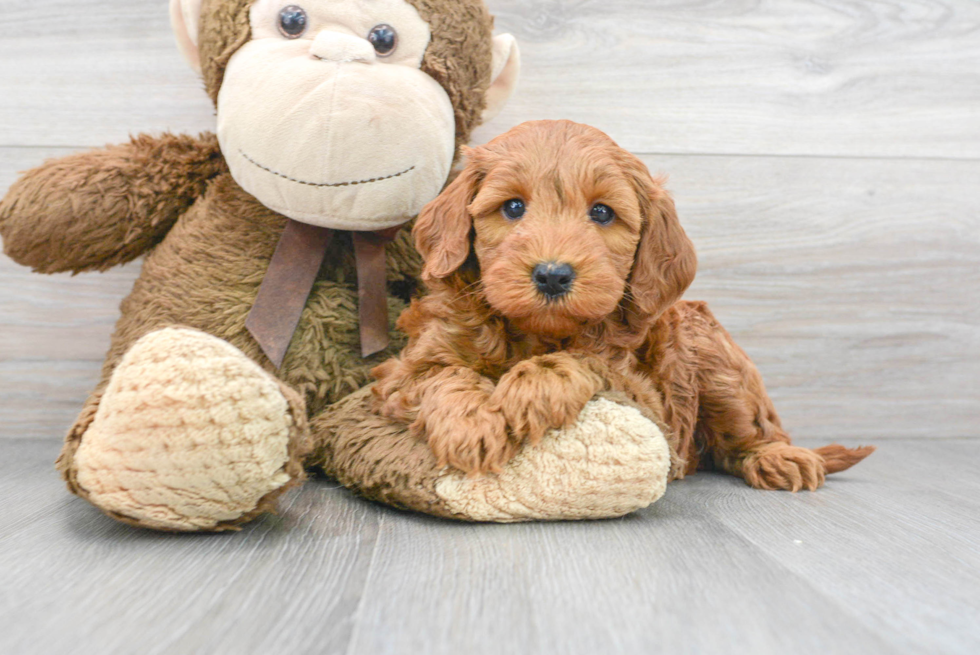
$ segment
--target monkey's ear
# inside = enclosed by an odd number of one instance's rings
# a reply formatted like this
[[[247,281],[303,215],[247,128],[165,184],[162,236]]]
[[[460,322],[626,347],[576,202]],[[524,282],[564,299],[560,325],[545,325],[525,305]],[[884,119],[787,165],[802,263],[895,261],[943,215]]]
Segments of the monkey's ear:
[[[202,70],[198,48],[198,35],[201,6],[202,0],[170,0],[170,14],[171,22],[179,50],[187,62],[196,73],[201,74]]]
[[[483,113],[481,120],[485,123],[496,117],[506,104],[515,90],[521,69],[521,61],[519,48],[516,40],[511,34],[502,34],[493,38],[493,57],[491,83],[486,95],[486,108]]]

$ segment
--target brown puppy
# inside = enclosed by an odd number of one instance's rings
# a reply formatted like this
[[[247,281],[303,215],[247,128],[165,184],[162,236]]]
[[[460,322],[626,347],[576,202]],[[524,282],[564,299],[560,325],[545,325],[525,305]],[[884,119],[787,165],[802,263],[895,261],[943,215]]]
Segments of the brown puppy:
[[[675,458],[673,478],[713,465],[763,489],[816,490],[827,474],[844,470],[873,452],[873,447],[850,450],[836,444],[815,450],[791,446],[755,366],[714,318],[704,303],[677,301],[695,278],[696,258],[693,246],[678,222],[673,201],[643,163],[596,129],[565,121],[527,122],[482,147],[469,150],[467,167],[437,200],[424,209],[413,230],[418,249],[425,259],[423,278],[431,294],[414,302],[398,322],[411,340],[400,356],[376,368],[375,396],[384,415],[411,423],[413,432],[428,442],[441,463],[474,473],[498,470],[525,440],[536,441],[550,428],[570,425],[597,391],[620,390],[666,421]]]

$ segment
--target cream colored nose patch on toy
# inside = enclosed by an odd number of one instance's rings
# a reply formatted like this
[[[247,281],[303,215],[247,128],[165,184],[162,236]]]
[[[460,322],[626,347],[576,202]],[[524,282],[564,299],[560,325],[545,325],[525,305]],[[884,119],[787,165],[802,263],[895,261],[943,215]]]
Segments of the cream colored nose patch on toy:
[[[456,150],[456,111],[441,81],[451,71],[421,69],[432,40],[432,28],[416,6],[419,0],[256,0],[249,10],[250,39],[234,53],[226,65],[217,101],[219,142],[235,181],[264,205],[294,220],[335,230],[376,231],[404,224],[438,195],[447,180]],[[512,35],[503,34],[492,38],[490,83],[484,90],[485,107],[473,107],[486,122],[498,114],[513,92],[520,72],[520,52]],[[171,18],[179,48],[195,71],[202,73],[199,45],[202,0],[171,0]]]
[[[296,3],[303,8],[303,30],[290,25],[295,37],[282,29],[283,3],[260,0],[251,10],[252,39],[230,58],[218,102],[218,137],[235,181],[269,208],[298,221],[332,229],[364,231],[384,229],[407,222],[441,191],[449,173],[455,150],[455,117],[450,99],[442,87],[419,68],[430,40],[429,27],[414,8],[401,0],[380,0],[374,3],[348,1]],[[370,40],[380,25],[389,38],[386,47]]]
[[[453,159],[455,139],[454,115],[448,96],[436,82],[417,69],[382,64],[346,63],[291,57],[282,45],[256,42],[248,43],[233,57],[227,71],[218,104],[218,138],[234,179],[266,206],[290,218],[318,226],[344,230],[377,230],[400,225],[413,217],[444,187]]]

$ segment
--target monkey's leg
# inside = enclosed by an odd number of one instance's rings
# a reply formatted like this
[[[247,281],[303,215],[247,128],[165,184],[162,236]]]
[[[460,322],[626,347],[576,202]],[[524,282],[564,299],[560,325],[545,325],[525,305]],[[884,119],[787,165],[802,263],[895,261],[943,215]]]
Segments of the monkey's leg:
[[[590,400],[571,427],[548,431],[537,444],[525,443],[514,457],[502,466],[500,473],[470,476],[449,467],[440,467],[429,445],[412,435],[407,422],[387,418],[373,411],[370,386],[329,407],[310,421],[315,450],[309,461],[346,486],[376,501],[456,520],[490,522],[616,518],[651,505],[664,494],[670,467],[670,449],[660,427],[621,394],[601,394]]]
[[[116,519],[139,526],[168,531],[217,531],[231,529],[273,508],[275,499],[287,488],[303,481],[302,459],[310,447],[303,399],[227,342],[207,334],[186,328],[166,328],[147,334],[131,347],[113,372],[104,390],[91,398],[67,438],[58,464],[71,490]]]

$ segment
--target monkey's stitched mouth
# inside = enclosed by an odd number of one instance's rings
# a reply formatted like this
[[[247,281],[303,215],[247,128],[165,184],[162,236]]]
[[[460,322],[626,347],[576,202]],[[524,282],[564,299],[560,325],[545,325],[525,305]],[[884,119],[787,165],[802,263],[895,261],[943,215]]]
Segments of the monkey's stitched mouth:
[[[417,167],[413,166],[403,171],[391,175],[363,180],[338,183],[318,183],[300,180],[278,172],[272,169],[262,165],[249,157],[244,151],[238,150],[243,158],[255,166],[265,171],[284,179],[298,184],[315,187],[326,188],[331,188],[353,186],[367,184],[396,178],[404,175],[414,170]]]

